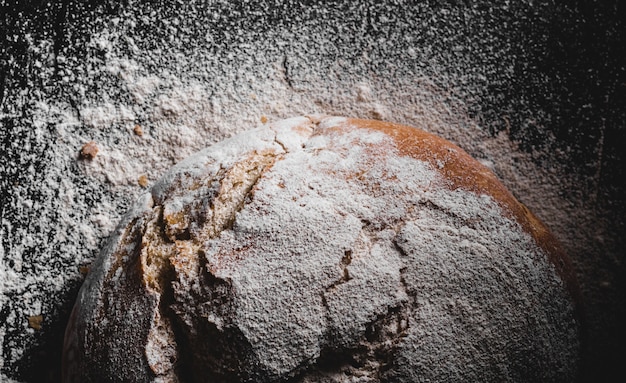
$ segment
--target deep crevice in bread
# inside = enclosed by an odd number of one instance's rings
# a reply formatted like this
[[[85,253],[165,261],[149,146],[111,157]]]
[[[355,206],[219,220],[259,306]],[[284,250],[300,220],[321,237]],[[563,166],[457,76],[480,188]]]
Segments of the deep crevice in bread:
[[[175,307],[181,304],[177,296],[175,285],[199,275],[204,275],[206,295],[213,291],[214,283],[210,283],[211,277],[215,278],[207,268],[200,248],[204,240],[218,237],[222,231],[232,228],[237,214],[252,197],[255,186],[264,172],[272,166],[276,157],[273,151],[253,154],[221,172],[204,184],[211,184],[219,175],[219,185],[217,193],[204,194],[206,199],[191,201],[192,206],[184,205],[181,210],[166,212],[167,199],[161,206],[153,207],[153,216],[140,235],[142,280],[145,287],[159,296],[159,305],[149,337],[172,337],[172,343],[163,352],[167,360],[158,357],[156,363],[150,363],[151,358],[147,355],[153,373],[171,378],[175,376],[180,382],[195,382],[199,377],[188,371],[204,371],[212,376],[212,380],[218,382],[240,381],[244,370],[234,364],[247,354],[241,350],[227,358],[229,346],[244,345],[245,341],[234,333],[230,336],[216,335],[221,331],[208,323],[197,320],[191,333]],[[204,328],[203,337],[199,340],[196,333],[199,328]],[[176,349],[175,356],[168,357],[172,349]],[[201,304],[201,295],[197,295],[197,304]],[[206,345],[214,345],[215,349],[206,349]],[[190,210],[204,214],[190,214]],[[223,363],[229,358],[232,363]]]

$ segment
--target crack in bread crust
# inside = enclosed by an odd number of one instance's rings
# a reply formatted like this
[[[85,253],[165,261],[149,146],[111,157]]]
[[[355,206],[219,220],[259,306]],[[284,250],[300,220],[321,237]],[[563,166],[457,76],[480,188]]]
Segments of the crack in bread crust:
[[[152,219],[147,222],[141,238],[141,275],[145,288],[159,297],[159,310],[154,313],[148,337],[146,356],[151,369],[156,375],[173,379],[181,370],[180,366],[189,364],[177,359],[177,355],[184,355],[177,346],[180,341],[188,345],[190,340],[183,340],[184,332],[176,326],[178,319],[171,306],[177,304],[173,285],[183,279],[190,280],[201,269],[199,256],[202,243],[207,240],[218,237],[222,231],[231,227],[236,218],[236,214],[253,195],[254,187],[264,172],[270,168],[277,156],[269,150],[259,153],[253,153],[243,160],[235,162],[233,166],[203,182],[206,186],[218,181],[219,185],[216,193],[207,193],[209,198],[194,200],[177,211],[171,211],[166,215],[164,206],[154,206]],[[165,200],[162,205],[166,205],[171,201]]]

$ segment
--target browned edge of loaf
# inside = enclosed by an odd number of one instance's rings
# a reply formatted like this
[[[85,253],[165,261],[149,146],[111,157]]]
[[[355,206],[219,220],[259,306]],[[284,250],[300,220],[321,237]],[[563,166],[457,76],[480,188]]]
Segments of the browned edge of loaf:
[[[581,320],[582,299],[573,264],[556,238],[539,219],[514,197],[510,191],[500,182],[491,170],[476,160],[461,148],[444,139],[420,129],[395,123],[372,120],[350,118],[335,127],[342,129],[350,129],[354,127],[369,129],[382,132],[393,139],[400,155],[406,156],[427,162],[436,169],[443,165],[439,171],[449,184],[450,189],[454,190],[458,188],[479,194],[484,194],[493,198],[508,215],[519,223],[535,240],[540,248],[544,250],[566,287],[574,302],[577,318]]]

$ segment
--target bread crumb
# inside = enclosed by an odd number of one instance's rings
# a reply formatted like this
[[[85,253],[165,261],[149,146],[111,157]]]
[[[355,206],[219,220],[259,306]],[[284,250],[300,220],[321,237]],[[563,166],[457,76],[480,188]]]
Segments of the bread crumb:
[[[43,315],[37,315],[33,316],[29,316],[28,319],[28,323],[29,327],[33,328],[33,329],[38,331],[41,330],[42,326],[43,319]]]
[[[143,128],[138,124],[136,124],[133,129],[134,134],[141,137],[142,135],[143,137]]]
[[[371,118],[372,118],[376,120],[386,120],[388,114],[384,106],[380,104],[376,103],[375,103],[369,113]]]
[[[264,124],[268,122],[268,118],[264,115],[263,114],[260,118],[261,124],[262,122]]]
[[[80,158],[84,159],[91,160],[95,158],[97,154],[99,149],[94,141],[91,141],[85,144],[84,144],[80,151]]]
[[[140,175],[138,179],[138,184],[142,187],[144,188],[148,186],[149,181],[146,175]]]

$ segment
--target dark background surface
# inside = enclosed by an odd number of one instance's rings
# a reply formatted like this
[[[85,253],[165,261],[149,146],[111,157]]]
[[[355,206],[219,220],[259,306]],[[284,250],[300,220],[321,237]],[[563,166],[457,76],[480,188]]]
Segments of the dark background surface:
[[[579,187],[563,191],[563,199],[593,207],[594,216],[582,223],[586,243],[567,245],[578,271],[589,318],[582,381],[623,381],[626,362],[626,287],[624,283],[626,195],[624,189],[626,133],[626,7],[623,1],[572,1],[520,1],[496,6],[487,1],[359,2],[269,1],[243,5],[224,3],[194,4],[193,12],[198,18],[204,7],[211,8],[212,22],[182,29],[182,37],[169,48],[187,52],[197,49],[214,51],[218,55],[235,50],[242,40],[234,37],[233,30],[244,30],[243,41],[262,39],[276,29],[294,31],[283,39],[298,38],[297,27],[303,22],[315,30],[329,30],[323,42],[331,42],[333,49],[320,49],[321,64],[342,61],[347,73],[370,71],[381,76],[410,68],[455,85],[456,97],[464,102],[470,115],[493,136],[504,131],[543,167],[556,154],[560,166],[580,179]],[[54,143],[54,138],[36,135],[26,128],[34,101],[38,98],[61,98],[80,103],[80,97],[60,81],[68,62],[49,61],[43,69],[34,65],[38,57],[29,47],[39,40],[52,39],[51,49],[68,57],[99,57],[86,43],[93,32],[105,28],[106,21],[118,15],[157,13],[162,19],[191,10],[173,1],[150,1],[140,4],[123,1],[0,1],[0,217],[8,222],[0,239],[5,250],[10,255],[12,232],[20,227],[37,227],[38,211],[21,211],[15,185],[26,185],[32,200],[49,198],[38,194],[37,184],[47,171],[46,153]],[[31,382],[57,381],[60,371],[60,356],[63,331],[79,282],[68,283],[63,296],[50,299],[54,314],[47,327],[27,340],[23,357],[16,364],[4,365],[2,373],[18,381]],[[143,24],[139,16],[132,32],[140,49],[150,52],[167,39],[168,30]],[[295,82],[306,80],[306,69],[286,65]],[[22,339],[18,330],[8,331],[2,355],[9,353],[8,339]],[[98,203],[99,190],[85,190],[88,205]],[[0,308],[0,324],[10,319],[11,304]],[[77,61],[71,69],[76,73],[93,61]],[[365,64],[358,62],[360,52],[367,48],[370,60]],[[212,33],[213,39],[195,43],[193,37]],[[34,262],[39,253],[35,248],[22,258]],[[95,79],[87,85],[95,93],[103,83]],[[105,91],[115,98],[115,85],[109,81]],[[60,245],[49,252],[62,251]]]

